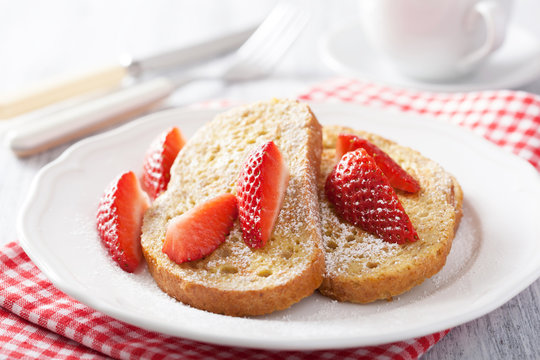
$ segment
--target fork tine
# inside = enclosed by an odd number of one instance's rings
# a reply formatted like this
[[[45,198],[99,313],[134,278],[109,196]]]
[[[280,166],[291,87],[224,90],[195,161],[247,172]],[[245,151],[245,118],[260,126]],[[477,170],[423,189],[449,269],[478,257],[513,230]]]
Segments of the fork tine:
[[[282,29],[276,37],[270,40],[263,46],[260,47],[259,51],[253,54],[252,55],[249,60],[253,63],[258,63],[262,70],[268,69],[274,66],[282,57],[287,50],[295,41],[307,22],[307,16],[300,17],[290,19],[290,24]]]
[[[303,26],[303,20],[305,17],[303,13],[298,12],[294,13],[289,13],[284,16],[280,22],[278,27],[276,27],[258,47],[254,49],[253,53],[259,54],[267,52],[268,47],[269,48],[273,49],[280,44],[288,45],[290,41],[296,37]]]
[[[224,77],[229,80],[240,80],[262,75],[268,72],[280,59],[285,52],[294,42],[308,21],[308,15],[290,4],[281,3],[275,8],[252,37],[238,50],[238,54],[237,61],[229,68]]]
[[[274,32],[282,27],[283,18],[287,16],[289,13],[288,9],[292,8],[288,4],[280,3],[273,9],[263,22],[246,42],[238,49],[237,53],[242,56],[248,56],[252,51],[257,49],[260,45],[265,43],[268,38],[271,37]]]

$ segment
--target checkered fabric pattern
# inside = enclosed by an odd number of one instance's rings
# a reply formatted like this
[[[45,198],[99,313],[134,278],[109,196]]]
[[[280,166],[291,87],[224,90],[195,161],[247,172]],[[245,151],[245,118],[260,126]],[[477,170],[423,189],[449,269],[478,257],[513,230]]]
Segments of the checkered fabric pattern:
[[[540,97],[526,92],[505,90],[461,93],[439,93],[412,91],[407,89],[398,89],[379,84],[359,80],[338,78],[327,81],[312,88],[304,94],[300,95],[299,99],[310,102],[348,102],[373,107],[383,108],[400,112],[406,112],[436,117],[467,128],[528,161],[540,171]]]
[[[180,338],[176,338],[138,328],[114,319],[98,312],[78,302],[55,288],[32,262],[17,243],[11,242],[0,251],[0,329],[0,358],[15,359],[101,359],[109,357],[117,359],[237,359],[269,360],[280,359],[302,360],[321,359],[327,360],[348,358],[352,360],[371,359],[392,359],[409,360],[416,359],[445,335],[447,331],[420,338],[378,346],[338,350],[316,351],[267,351],[212,345]]]
[[[11,313],[0,307],[0,358],[11,359],[31,358],[34,359],[65,359],[69,360],[86,359],[107,359],[98,353],[74,341],[42,328]]]
[[[419,338],[378,346],[348,349],[315,351],[267,351],[219,346],[163,335],[138,328],[106,316],[74,300],[54,287],[34,265],[17,243],[10,243],[0,251],[0,358],[47,359],[101,359],[110,357],[120,359],[306,359],[417,359],[441,339],[449,330]],[[526,159],[540,171],[540,97],[521,92],[496,91],[456,94],[440,94],[400,90],[376,84],[350,79],[333,79],[311,89],[298,98],[310,102],[350,102],[400,111],[431,115],[468,128],[484,137]]]

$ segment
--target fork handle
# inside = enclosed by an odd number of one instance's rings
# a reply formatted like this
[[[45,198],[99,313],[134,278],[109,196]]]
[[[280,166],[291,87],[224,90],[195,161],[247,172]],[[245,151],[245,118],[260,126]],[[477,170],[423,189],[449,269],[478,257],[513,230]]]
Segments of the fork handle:
[[[9,147],[19,156],[28,156],[81,137],[139,114],[153,106],[171,94],[175,89],[177,84],[165,77],[155,79],[130,86],[93,100],[66,109],[26,124],[21,128],[12,130],[8,137]]]

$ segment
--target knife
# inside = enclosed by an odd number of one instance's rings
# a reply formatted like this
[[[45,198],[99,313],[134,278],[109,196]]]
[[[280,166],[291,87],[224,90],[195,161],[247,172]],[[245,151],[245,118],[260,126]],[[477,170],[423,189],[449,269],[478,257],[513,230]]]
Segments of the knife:
[[[207,40],[203,42],[139,59],[125,61],[121,64],[115,64],[73,76],[66,76],[45,82],[15,94],[0,97],[0,119],[9,118],[64,100],[80,95],[100,90],[111,89],[120,85],[122,81],[128,77],[139,77],[150,72],[162,72],[179,67],[195,64],[203,60],[208,60],[217,56],[223,55],[236,49],[242,45],[255,30],[256,25],[243,30]]]

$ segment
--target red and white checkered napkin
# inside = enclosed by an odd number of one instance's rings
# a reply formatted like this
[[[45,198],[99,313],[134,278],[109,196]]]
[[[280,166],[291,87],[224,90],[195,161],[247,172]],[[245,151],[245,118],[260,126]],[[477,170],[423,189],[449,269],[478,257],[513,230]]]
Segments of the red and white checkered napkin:
[[[148,331],[126,324],[96,311],[74,300],[56,289],[32,263],[17,243],[10,243],[0,251],[0,358],[81,359],[88,358],[97,359],[110,357],[125,359],[200,359],[204,358],[233,359],[335,359],[343,358],[358,359],[417,359],[443,337],[448,331],[410,340],[384,345],[349,349],[302,352],[298,351],[266,351],[218,346],[164,335]],[[371,83],[347,79],[339,79],[329,81],[313,88],[298,98],[310,102],[331,101],[358,103],[367,106],[382,107],[404,112],[427,114],[467,127],[529,161],[540,171],[540,97],[521,92],[505,91],[496,91],[456,94],[440,94],[399,90]]]
[[[312,88],[298,98],[308,102],[350,102],[366,106],[382,108],[403,112],[422,114],[443,119],[469,129],[502,147],[527,160],[540,171],[540,97],[526,92],[504,90],[461,93],[442,93],[420,92],[403,89],[397,89],[382,85],[363,81],[348,79],[333,79]]]
[[[338,350],[312,351],[266,351],[213,345],[185,339],[172,337],[141,329],[114,319],[96,311],[78,302],[55,288],[32,262],[17,243],[12,242],[0,251],[0,328],[0,358],[16,359],[20,358],[59,359],[99,359],[109,357],[120,359],[253,359],[261,360],[286,359],[300,360],[305,359],[415,359],[425,352],[447,333],[447,331],[416,339],[380,346]]]

